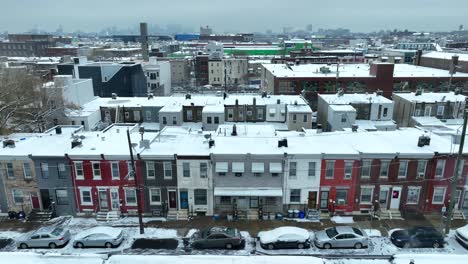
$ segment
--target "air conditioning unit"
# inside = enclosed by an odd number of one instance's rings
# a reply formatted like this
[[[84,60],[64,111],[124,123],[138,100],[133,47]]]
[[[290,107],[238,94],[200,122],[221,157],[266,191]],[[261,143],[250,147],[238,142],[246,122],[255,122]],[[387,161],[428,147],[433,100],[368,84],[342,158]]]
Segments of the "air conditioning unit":
[[[424,178],[425,176],[425,174],[423,173],[418,173],[418,177],[416,178]]]
[[[343,199],[338,199],[338,205],[344,205],[345,204],[345,200]]]

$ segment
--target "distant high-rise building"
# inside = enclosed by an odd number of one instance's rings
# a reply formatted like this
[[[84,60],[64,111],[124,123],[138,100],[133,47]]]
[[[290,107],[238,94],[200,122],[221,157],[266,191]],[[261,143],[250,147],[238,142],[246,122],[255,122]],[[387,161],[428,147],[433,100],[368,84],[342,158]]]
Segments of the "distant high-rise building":
[[[311,32],[312,32],[313,28],[312,24],[308,24],[306,27],[306,31]]]
[[[213,34],[213,33],[212,29],[208,26],[204,27],[200,27],[200,35],[205,36],[207,36]]]

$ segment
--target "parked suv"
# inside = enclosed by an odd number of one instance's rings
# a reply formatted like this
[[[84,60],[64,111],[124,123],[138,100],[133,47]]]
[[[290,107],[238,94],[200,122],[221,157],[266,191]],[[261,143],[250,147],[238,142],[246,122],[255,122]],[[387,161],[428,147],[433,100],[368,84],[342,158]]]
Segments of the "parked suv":
[[[54,248],[66,245],[70,239],[70,233],[68,230],[58,227],[51,226],[53,227],[45,227],[33,232],[33,233],[28,235],[17,241],[17,247],[23,249],[38,247],[45,247]]]
[[[223,248],[228,249],[239,248],[243,248],[245,245],[245,240],[240,233],[238,229],[234,228],[220,227],[213,227],[208,229],[194,233],[189,239],[184,241],[185,246],[189,244],[194,248],[200,249]]]
[[[438,248],[443,246],[444,242],[444,238],[441,233],[437,231],[434,227],[414,227],[407,229],[394,231],[390,236],[392,243],[399,247],[409,248],[412,247],[429,247]]]

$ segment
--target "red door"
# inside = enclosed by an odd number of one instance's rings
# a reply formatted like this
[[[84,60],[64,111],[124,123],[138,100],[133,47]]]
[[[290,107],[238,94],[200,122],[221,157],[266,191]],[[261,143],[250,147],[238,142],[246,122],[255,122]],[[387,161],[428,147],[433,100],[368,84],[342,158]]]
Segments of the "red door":
[[[33,209],[40,209],[39,196],[38,198],[37,194],[31,194],[31,200]]]
[[[177,208],[176,195],[176,191],[168,191],[169,195],[169,208],[173,209]]]

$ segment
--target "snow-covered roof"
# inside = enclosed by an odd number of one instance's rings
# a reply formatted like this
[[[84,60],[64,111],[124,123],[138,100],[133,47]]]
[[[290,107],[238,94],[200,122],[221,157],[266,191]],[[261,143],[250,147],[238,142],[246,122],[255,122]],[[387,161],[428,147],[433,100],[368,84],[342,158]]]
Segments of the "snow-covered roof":
[[[349,105],[335,105],[333,104],[328,106],[329,108],[336,112],[356,112],[356,110],[353,106]]]
[[[385,97],[376,93],[348,93],[340,94],[319,94],[319,98],[320,97],[329,104],[363,104],[376,103],[380,104],[387,103],[392,103],[392,100]]]
[[[112,238],[116,238],[122,233],[121,229],[105,226],[98,226],[96,227],[90,228],[79,233],[75,235],[75,239],[78,240],[78,239],[82,239],[90,235],[97,234],[103,234],[107,236]]]
[[[287,106],[287,111],[290,113],[312,113],[312,112],[311,108],[307,105],[298,105],[292,104],[288,105]]]
[[[305,229],[292,226],[283,226],[272,230],[259,232],[258,235],[261,243],[266,244],[275,242],[281,237],[282,241],[288,240],[295,241],[302,240],[304,241],[310,238],[311,234]]]
[[[208,105],[203,108],[202,112],[205,113],[224,113],[224,106],[220,104],[216,104],[218,105]]]
[[[433,52],[429,52],[422,55],[422,57],[427,58],[431,58],[448,60],[452,60],[452,56],[456,55],[459,57],[459,61],[468,61],[468,54],[464,53],[451,53],[445,52],[431,51]]]
[[[394,96],[397,96],[411,102],[422,103],[422,102],[426,103],[447,102],[464,102],[466,97],[464,95],[458,94],[458,95],[453,92],[436,92],[438,93],[430,92],[423,92],[419,95],[416,95],[415,91],[410,93],[394,93]]]

